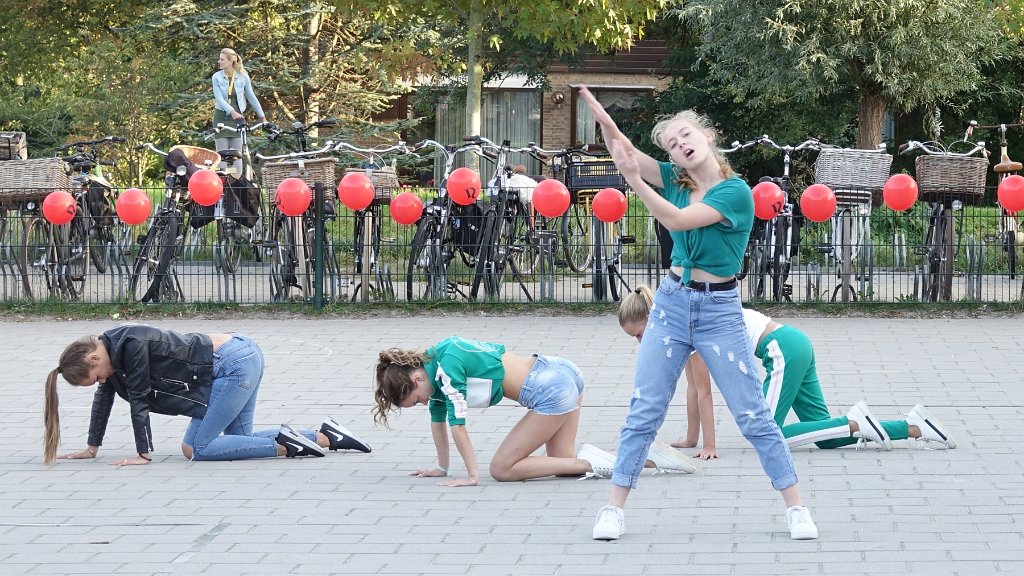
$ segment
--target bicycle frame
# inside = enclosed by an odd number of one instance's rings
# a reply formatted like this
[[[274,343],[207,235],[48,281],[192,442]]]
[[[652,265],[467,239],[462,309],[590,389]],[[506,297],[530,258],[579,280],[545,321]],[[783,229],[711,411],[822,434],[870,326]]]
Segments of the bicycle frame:
[[[457,148],[431,140],[425,140],[412,147],[411,154],[428,147],[443,155],[443,169],[436,189],[436,197],[425,203],[423,214],[417,223],[407,266],[406,283],[406,296],[409,301],[417,299],[445,300],[456,294],[464,298],[470,298],[460,287],[460,283],[449,278],[449,266],[457,254],[466,266],[475,267],[479,240],[472,246],[466,246],[456,241],[457,232],[461,238],[474,231],[479,238],[479,222],[474,222],[463,213],[464,209],[453,202],[447,192],[446,184],[458,154],[474,149],[476,145],[466,144]]]

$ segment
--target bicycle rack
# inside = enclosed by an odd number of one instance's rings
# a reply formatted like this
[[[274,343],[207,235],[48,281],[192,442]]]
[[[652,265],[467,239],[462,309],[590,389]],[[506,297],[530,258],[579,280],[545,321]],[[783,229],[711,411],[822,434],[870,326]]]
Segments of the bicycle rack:
[[[217,260],[223,261],[227,255],[218,256],[215,254],[221,250],[220,243],[214,245],[213,250],[214,254],[212,263],[216,276],[216,296],[218,301],[223,302],[237,302],[238,284],[237,274],[225,271],[224,266],[218,265]]]
[[[555,256],[557,245],[557,233],[553,230],[538,230],[537,233],[539,257],[538,267],[539,285],[539,292],[538,296],[540,300],[554,300],[555,296]]]
[[[814,263],[809,263],[806,268],[807,281],[805,285],[805,300],[815,302],[820,301],[821,292],[822,270],[821,265]]]
[[[966,295],[967,299],[981,301],[982,278],[984,259],[984,243],[977,240],[972,236],[967,236],[964,243],[968,264],[966,279],[967,283]]]
[[[124,253],[120,248],[120,246],[112,242],[108,242],[104,247],[107,252],[108,260],[110,267],[109,273],[112,278],[110,285],[111,300],[116,301],[121,300],[125,298],[126,272],[128,265]]]
[[[873,286],[874,262],[874,245],[871,243],[861,244],[858,260],[860,275],[859,285],[862,300],[873,300],[874,291]]]
[[[905,234],[899,231],[895,231],[893,237],[893,268],[907,267],[909,263],[907,256],[907,244]]]

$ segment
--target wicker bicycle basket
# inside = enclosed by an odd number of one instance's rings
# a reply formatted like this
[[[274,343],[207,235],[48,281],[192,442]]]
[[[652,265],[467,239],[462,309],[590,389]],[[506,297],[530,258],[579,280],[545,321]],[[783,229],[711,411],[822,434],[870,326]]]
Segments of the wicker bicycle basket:
[[[261,166],[261,173],[264,187],[271,199],[282,181],[288,178],[300,178],[312,189],[316,183],[320,183],[326,191],[332,191],[336,185],[335,169],[337,160],[333,158],[313,158],[266,163]]]
[[[826,148],[821,150],[815,165],[815,181],[830,187],[836,195],[837,203],[843,205],[852,205],[873,203],[880,204],[880,192],[889,177],[893,156],[876,150],[840,149]]]
[[[200,147],[187,145],[175,145],[169,151],[182,150],[191,162],[200,168],[213,169],[217,169],[221,162],[221,157],[216,151]]]
[[[385,166],[381,168],[348,168],[344,170],[345,175],[359,172],[363,173],[370,179],[374,186],[375,193],[375,197],[378,201],[385,202],[390,201],[393,193],[399,186],[399,182],[396,169],[390,166]]]
[[[986,172],[989,164],[986,158],[946,155],[923,155],[915,159],[916,178],[923,200],[928,201],[952,197],[967,200],[975,200],[983,197],[985,190]]]
[[[59,158],[41,158],[25,160],[12,160],[0,162],[0,204],[7,206],[20,202],[40,200],[54,190],[62,190],[71,191],[72,187],[71,170],[68,164]]]

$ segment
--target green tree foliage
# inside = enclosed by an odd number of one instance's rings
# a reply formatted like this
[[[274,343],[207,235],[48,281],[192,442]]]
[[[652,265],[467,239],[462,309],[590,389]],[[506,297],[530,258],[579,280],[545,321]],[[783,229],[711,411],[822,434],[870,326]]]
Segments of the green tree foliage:
[[[497,63],[521,62],[534,78],[542,77],[543,73],[538,56],[577,54],[581,46],[591,46],[601,51],[626,48],[643,36],[645,26],[663,13],[672,0],[572,0],[538,0],[526,3],[510,0],[381,0],[370,6],[350,0],[336,0],[336,4],[345,12],[370,14],[380,24],[403,28],[400,52],[420,55],[409,68],[408,73],[433,75],[447,85],[466,85],[467,130],[478,133],[480,126],[480,108],[483,79],[491,72],[508,72],[504,67],[498,68]],[[507,54],[522,54],[528,59],[495,57],[508,46]],[[517,51],[532,42],[534,49]]]
[[[1001,25],[993,19],[992,3],[980,0],[844,0],[692,0],[678,13],[701,28],[701,54],[715,77],[737,95],[765,107],[787,102],[807,102],[852,89],[858,94],[859,114],[858,147],[869,148],[880,142],[883,116],[888,109],[904,112],[975,90],[980,85],[985,66],[994,62],[1005,49]]]

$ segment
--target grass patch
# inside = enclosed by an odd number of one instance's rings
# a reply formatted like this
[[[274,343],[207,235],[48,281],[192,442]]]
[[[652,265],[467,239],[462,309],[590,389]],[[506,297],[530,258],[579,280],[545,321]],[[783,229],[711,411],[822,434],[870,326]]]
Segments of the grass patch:
[[[246,305],[223,303],[155,304],[123,303],[101,304],[58,302],[0,304],[0,319],[7,321],[27,321],[40,319],[138,321],[168,319],[205,319],[378,318],[457,315],[462,316],[584,316],[596,316],[616,314],[617,303],[504,302],[492,303],[473,303],[462,301],[431,302],[349,303],[327,305],[318,310],[310,304],[296,303]],[[1024,303],[989,303],[967,302],[931,303],[869,302],[844,304],[824,302],[775,304],[771,303],[745,304],[771,316],[792,317],[962,318],[1019,316],[1024,314]]]

